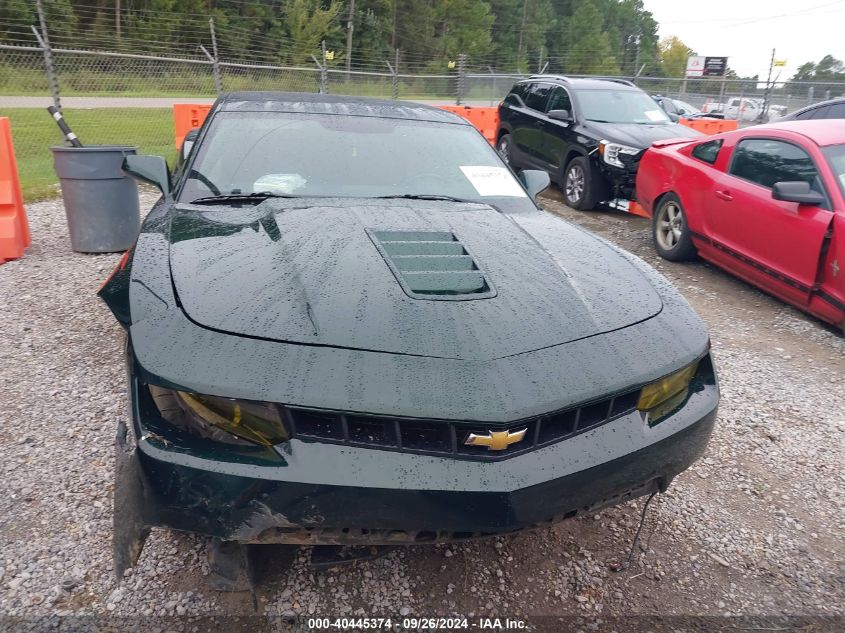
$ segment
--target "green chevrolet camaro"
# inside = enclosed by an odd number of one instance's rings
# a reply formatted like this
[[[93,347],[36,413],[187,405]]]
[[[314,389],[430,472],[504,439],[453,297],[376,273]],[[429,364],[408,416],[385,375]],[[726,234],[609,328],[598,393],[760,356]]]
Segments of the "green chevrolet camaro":
[[[161,526],[211,536],[216,586],[240,589],[248,575],[247,544],[394,545],[461,540],[531,528],[664,489],[704,451],[714,423],[720,396],[705,326],[671,284],[639,259],[538,208],[532,197],[549,183],[547,175],[528,171],[514,176],[476,129],[455,115],[424,105],[310,94],[236,93],[218,99],[187,155],[171,174],[160,157],[129,156],[124,167],[131,175],[159,186],[164,194],[145,219],[137,242],[99,293],[126,331],[130,416],[119,428],[115,501],[115,568],[118,574],[135,563],[150,527]]]

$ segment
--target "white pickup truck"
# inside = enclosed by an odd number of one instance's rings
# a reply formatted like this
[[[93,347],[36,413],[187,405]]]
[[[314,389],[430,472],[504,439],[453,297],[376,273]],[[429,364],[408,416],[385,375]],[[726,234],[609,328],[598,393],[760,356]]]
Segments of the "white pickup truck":
[[[737,120],[747,122],[758,122],[764,105],[764,100],[757,98],[734,97],[729,99],[726,103],[712,102],[705,103],[702,107],[702,111],[712,116],[717,116],[721,118]],[[781,116],[786,113],[786,107],[770,104],[766,115],[761,122],[766,122],[771,119]]]

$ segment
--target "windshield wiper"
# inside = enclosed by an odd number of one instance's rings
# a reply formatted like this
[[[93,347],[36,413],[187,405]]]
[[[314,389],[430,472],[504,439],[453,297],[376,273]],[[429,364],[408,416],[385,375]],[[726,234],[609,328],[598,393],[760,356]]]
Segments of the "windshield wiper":
[[[299,196],[280,194],[276,194],[268,192],[256,192],[258,193],[238,194],[234,193],[230,194],[222,194],[211,196],[198,198],[191,201],[191,204],[204,204],[206,205],[238,203],[249,203],[258,204],[270,198],[295,198]]]
[[[390,195],[374,196],[378,199],[405,199],[428,200],[438,200],[474,203],[478,201],[469,199],[439,194],[396,194],[394,195]]]

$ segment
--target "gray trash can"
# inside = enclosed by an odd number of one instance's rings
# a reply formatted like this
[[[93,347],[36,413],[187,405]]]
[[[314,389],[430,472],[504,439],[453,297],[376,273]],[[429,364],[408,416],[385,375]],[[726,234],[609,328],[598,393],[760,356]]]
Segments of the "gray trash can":
[[[140,225],[139,196],[136,182],[121,170],[124,156],[136,153],[137,148],[129,146],[104,146],[73,147],[57,146],[51,147],[55,170],[60,180],[72,248],[76,252],[97,253],[124,251],[132,245],[138,236]]]

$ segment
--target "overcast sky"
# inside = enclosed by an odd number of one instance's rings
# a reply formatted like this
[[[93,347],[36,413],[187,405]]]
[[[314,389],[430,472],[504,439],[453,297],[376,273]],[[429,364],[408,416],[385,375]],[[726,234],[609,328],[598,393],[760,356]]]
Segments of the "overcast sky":
[[[764,80],[768,71],[772,48],[776,48],[776,59],[787,60],[787,66],[782,71],[781,79],[792,75],[797,67],[808,61],[816,62],[828,53],[845,62],[845,0],[643,0],[645,8],[652,13],[659,24],[660,38],[675,35],[701,56],[729,56],[729,65],[743,77],[758,74]]]

